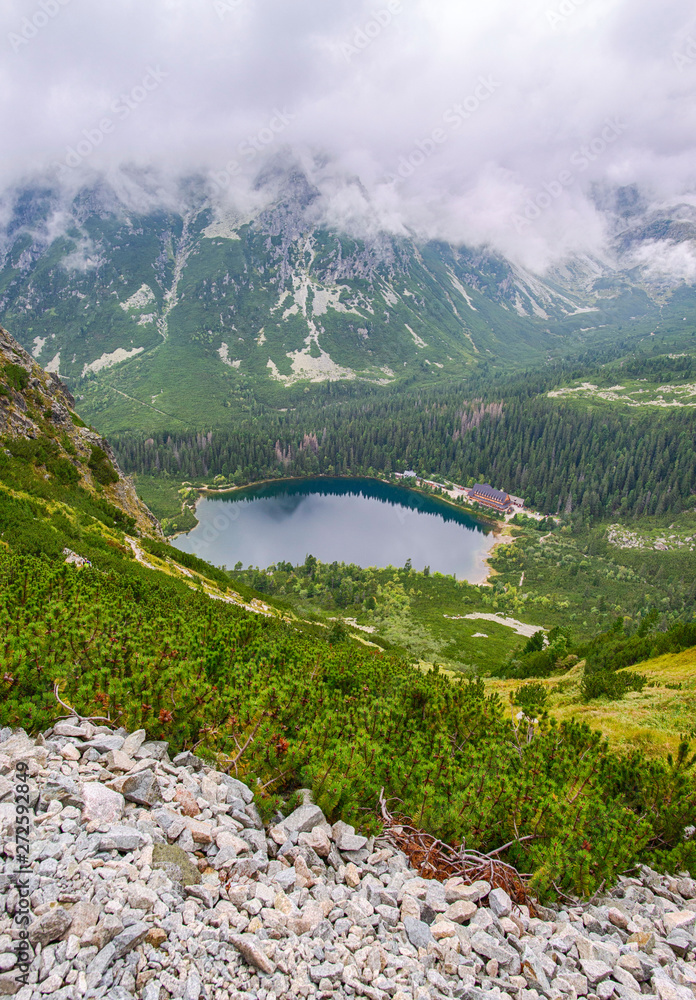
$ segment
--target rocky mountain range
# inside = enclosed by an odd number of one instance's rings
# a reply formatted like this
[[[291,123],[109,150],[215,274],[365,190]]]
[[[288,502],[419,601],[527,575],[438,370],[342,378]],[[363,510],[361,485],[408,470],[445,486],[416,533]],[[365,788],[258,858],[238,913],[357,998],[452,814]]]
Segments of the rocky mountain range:
[[[5,224],[0,235],[0,308],[7,326],[42,365],[66,380],[91,419],[106,409],[120,428],[157,419],[156,412],[190,422],[196,415],[191,389],[205,381],[208,406],[218,411],[246,394],[337,380],[357,380],[373,385],[467,373],[483,364],[518,368],[585,347],[676,328],[680,336],[693,315],[693,269],[694,209],[684,204],[662,212],[646,211],[626,195],[612,205],[613,250],[602,259],[586,255],[568,258],[540,277],[485,247],[466,247],[379,232],[360,238],[328,227],[321,219],[320,194],[300,169],[269,170],[257,180],[262,206],[245,213],[210,197],[200,179],[181,191],[179,203],[163,207],[150,197],[134,207],[102,180],[68,198],[57,187],[29,187],[5,199]]]

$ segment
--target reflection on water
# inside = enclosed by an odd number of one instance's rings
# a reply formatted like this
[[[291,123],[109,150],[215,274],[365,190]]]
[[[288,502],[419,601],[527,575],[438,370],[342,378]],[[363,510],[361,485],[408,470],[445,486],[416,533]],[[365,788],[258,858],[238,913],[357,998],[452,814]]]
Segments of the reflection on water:
[[[190,534],[179,536],[173,544],[215,564],[266,567],[283,560],[298,565],[310,553],[323,562],[343,562],[366,566],[403,566],[409,558],[415,570],[425,568],[478,582],[487,575],[483,561],[494,542],[490,527],[451,506],[408,490],[371,480],[319,479],[268,484],[201,501],[197,507],[198,525]]]

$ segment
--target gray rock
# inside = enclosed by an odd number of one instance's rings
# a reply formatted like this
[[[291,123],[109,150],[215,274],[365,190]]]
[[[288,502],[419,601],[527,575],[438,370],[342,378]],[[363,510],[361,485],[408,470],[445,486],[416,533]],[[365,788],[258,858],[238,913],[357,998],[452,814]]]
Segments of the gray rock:
[[[334,871],[338,872],[339,870],[344,864],[343,860],[335,845],[332,844],[331,849],[327,858],[327,862]]]
[[[245,877],[249,878],[268,866],[268,860],[256,855],[251,858],[236,858],[227,866],[230,874],[230,879],[239,879]]]
[[[521,964],[521,973],[529,983],[535,983],[539,985],[546,995],[549,995],[550,985],[539,955],[526,943],[523,950]]]
[[[245,804],[250,804],[253,800],[253,792],[247,785],[235,778],[226,774],[222,774],[220,783],[225,785],[228,789],[228,794],[227,799],[228,803],[235,798],[241,798]]]
[[[140,729],[127,736],[124,741],[121,751],[132,758],[136,752],[141,748],[146,739],[146,730]]]
[[[91,822],[97,825],[117,823],[122,817],[125,803],[123,795],[107,787],[99,782],[89,782],[82,785],[81,791],[84,802],[82,817],[84,822]]]
[[[148,758],[161,761],[166,758],[169,745],[167,741],[149,741],[143,743],[140,747],[134,754],[135,759],[143,759]]]
[[[71,922],[69,933],[80,937],[90,928],[96,926],[99,920],[100,912],[98,907],[86,901],[83,900],[76,903],[69,911]]]
[[[678,930],[683,931],[691,929],[696,921],[696,911],[692,910],[680,910],[682,911],[664,913],[663,922],[665,931],[668,935]]]
[[[333,980],[339,980],[342,974],[343,966],[339,964],[334,964],[325,962],[319,965],[310,966],[309,972],[310,978],[316,985],[323,979]]]
[[[666,941],[669,946],[678,957],[685,957],[687,953],[693,945],[693,940],[689,934],[682,930],[676,930],[670,934]]]
[[[650,977],[650,967],[647,960],[647,956],[636,953],[628,953],[619,957],[617,966],[629,972],[639,983],[646,982]]]
[[[604,962],[594,959],[583,959],[580,964],[589,984],[593,986],[604,981],[612,975],[612,968]]]
[[[126,928],[113,939],[111,943],[114,949],[115,960],[122,958],[143,941],[150,929],[149,925],[139,921]]]
[[[445,894],[445,888],[443,884],[435,880],[431,880],[426,891],[425,902],[426,907],[429,907],[435,914],[445,912],[447,905]]]
[[[92,724],[88,723],[82,723],[78,718],[74,717],[68,719],[62,720],[55,723],[52,729],[53,735],[82,740],[90,739],[94,733],[94,728]]]
[[[484,880],[479,880],[469,885],[456,886],[456,898],[474,902],[484,899],[490,893],[491,889],[490,883]],[[455,898],[450,900],[454,902]]]
[[[264,831],[264,824],[257,807],[255,803],[253,802],[247,805],[245,810],[251,821],[254,828],[260,831]]]
[[[165,807],[154,810],[151,815],[153,819],[165,833],[169,839],[174,840],[187,828],[185,819],[179,814],[168,808]]]
[[[692,878],[682,878],[677,883],[677,890],[684,899],[689,899],[691,900],[696,899],[696,880]]]
[[[160,787],[154,772],[148,769],[126,777],[121,785],[122,791],[126,799],[141,805],[150,806],[156,805],[162,801]]]
[[[398,908],[384,904],[380,904],[376,906],[376,911],[380,916],[388,928],[396,926],[400,918],[400,913]]]
[[[597,984],[595,988],[595,992],[599,1000],[609,1000],[609,998],[613,996],[617,988],[617,984],[610,979],[607,979]]]
[[[228,815],[238,823],[245,829],[255,829],[255,822],[248,813],[245,806],[243,809],[231,809]]]
[[[197,772],[203,768],[204,762],[198,757],[189,751],[184,751],[173,757],[172,764],[177,767],[190,767]]]
[[[630,972],[617,964],[614,968],[612,974],[613,979],[623,986],[640,994],[641,991],[640,984]]]
[[[28,932],[29,940],[32,945],[40,944],[44,946],[60,939],[70,926],[72,919],[68,912],[62,907],[58,906],[40,916],[29,925]]]
[[[280,872],[273,875],[273,882],[285,891],[289,891],[294,887],[296,880],[296,873],[294,868],[285,868]]]
[[[104,974],[114,961],[116,956],[116,951],[113,943],[109,943],[103,948],[99,952],[86,969],[86,979],[88,989],[93,989],[99,985]]]
[[[510,916],[512,909],[512,902],[508,894],[501,887],[491,890],[488,900],[488,907],[498,918]]]
[[[479,930],[471,936],[471,946],[473,951],[489,960],[494,959],[501,965],[506,967],[518,963],[519,959],[516,951],[508,946],[499,941],[496,937],[484,931]]]
[[[405,931],[410,942],[415,948],[427,948],[428,944],[435,940],[428,925],[424,922],[415,918],[406,916],[403,921]]]
[[[653,984],[656,992],[660,1000],[693,1000],[694,995],[688,986],[684,986],[676,984],[661,972],[655,974],[653,978]]]
[[[314,827],[326,822],[323,812],[318,806],[311,804],[307,804],[301,806],[296,809],[287,817],[279,825],[289,832],[294,831],[298,833],[311,831]]]
[[[18,993],[22,985],[19,978],[23,974],[18,970],[7,972],[0,974],[0,996],[7,995],[13,995]],[[32,987],[28,987],[30,991]],[[32,995],[29,992],[29,997]]]
[[[101,754],[105,754],[110,751],[117,751],[122,749],[124,742],[124,737],[111,734],[98,734],[83,744],[82,750],[93,749]]]
[[[333,825],[332,832],[332,838],[340,851],[358,851],[365,847],[367,843],[367,838],[355,834],[355,828],[341,821],[339,821]]]
[[[138,849],[144,845],[147,837],[134,827],[122,825],[118,825],[111,828],[108,833],[102,835],[99,841],[99,851],[106,851],[116,850],[124,853],[133,851]]]
[[[242,956],[246,962],[266,974],[272,974],[275,970],[276,966],[268,957],[265,952],[261,947],[258,940],[255,935],[249,934],[230,934],[228,937],[229,943],[233,945]]]
[[[445,911],[445,918],[455,923],[462,924],[469,921],[477,912],[477,908],[475,904],[467,900],[462,899],[449,905]]]
[[[260,852],[267,855],[267,847],[265,834],[259,830],[253,829],[246,829],[239,832],[239,837],[246,842],[253,848],[254,852]]]
[[[185,895],[199,900],[204,904],[207,909],[212,909],[218,901],[220,896],[220,889],[215,887],[202,884],[198,885],[192,885],[185,887]]]
[[[355,923],[364,926],[374,914],[374,909],[367,899],[357,894],[353,894],[343,905],[346,916]]]
[[[580,973],[563,970],[553,981],[553,987],[563,993],[572,993],[573,990],[578,997],[585,997],[588,993],[588,986],[586,977]]]
[[[63,775],[54,775],[47,782],[41,792],[41,799],[46,802],[50,802],[55,800],[59,801],[63,804],[80,808],[84,805],[84,800],[77,782]]]
[[[191,968],[187,977],[183,995],[183,1000],[199,1000],[202,990],[202,983],[200,975],[195,966]]]
[[[183,886],[200,884],[201,880],[200,872],[191,860],[188,854],[176,845],[162,844],[153,844],[153,853],[152,868],[164,870],[172,880],[178,882]]]

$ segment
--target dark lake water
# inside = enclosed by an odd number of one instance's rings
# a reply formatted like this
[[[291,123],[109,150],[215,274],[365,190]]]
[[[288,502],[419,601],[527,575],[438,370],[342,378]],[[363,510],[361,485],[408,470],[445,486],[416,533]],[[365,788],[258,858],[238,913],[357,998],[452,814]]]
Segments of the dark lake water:
[[[414,569],[430,568],[475,583],[484,580],[487,570],[483,562],[495,541],[490,527],[449,505],[402,488],[364,479],[318,479],[268,484],[200,501],[197,508],[198,525],[193,531],[175,538],[174,545],[216,565],[233,568],[237,562],[263,568],[281,561],[300,564],[309,553],[323,562],[340,561],[366,567],[403,566],[410,557]]]

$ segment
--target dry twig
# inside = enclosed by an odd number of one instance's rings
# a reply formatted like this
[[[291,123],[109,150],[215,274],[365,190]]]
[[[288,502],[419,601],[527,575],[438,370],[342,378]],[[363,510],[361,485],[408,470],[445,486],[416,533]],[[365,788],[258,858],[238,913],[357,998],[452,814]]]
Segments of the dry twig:
[[[534,902],[520,873],[512,866],[500,860],[495,856],[518,841],[513,841],[487,855],[468,849],[463,845],[456,849],[431,835],[390,814],[382,789],[380,796],[380,807],[384,825],[383,835],[407,856],[411,865],[422,877],[443,882],[452,878],[461,878],[465,884],[472,884],[477,881],[486,881],[494,888],[503,888],[515,903],[528,905],[531,914],[535,915]],[[519,838],[519,842],[531,839],[531,835]]]
[[[59,687],[58,682],[54,682],[54,696],[59,704],[69,713],[68,718],[76,718],[81,722],[102,722],[111,726],[115,725],[114,721],[109,717],[87,716],[89,717],[82,716],[73,708],[60,699],[59,692]]]

